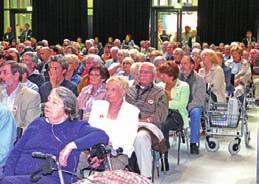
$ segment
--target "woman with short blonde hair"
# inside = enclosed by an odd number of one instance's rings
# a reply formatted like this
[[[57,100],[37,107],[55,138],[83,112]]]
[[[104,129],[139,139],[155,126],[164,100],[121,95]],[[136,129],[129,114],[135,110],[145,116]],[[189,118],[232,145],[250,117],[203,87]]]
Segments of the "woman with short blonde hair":
[[[223,69],[221,67],[218,63],[216,52],[210,49],[205,49],[201,52],[201,56],[203,63],[204,67],[199,70],[199,74],[204,77],[206,83],[208,87],[211,87],[212,94],[213,92],[217,98],[217,102],[225,102],[226,100],[226,95],[225,97],[226,91],[225,78]]]
[[[115,149],[119,148],[119,147],[123,148],[123,154],[118,157],[111,159],[112,164],[114,169],[124,169],[128,162],[128,158],[130,158],[134,150],[134,142],[137,134],[138,124],[139,109],[133,105],[126,102],[125,97],[126,93],[128,89],[128,84],[127,79],[121,76],[113,76],[107,80],[106,85],[106,96],[105,100],[98,100],[94,101],[90,115],[89,122],[93,127],[99,128],[105,131],[108,135],[110,139],[110,145]]]

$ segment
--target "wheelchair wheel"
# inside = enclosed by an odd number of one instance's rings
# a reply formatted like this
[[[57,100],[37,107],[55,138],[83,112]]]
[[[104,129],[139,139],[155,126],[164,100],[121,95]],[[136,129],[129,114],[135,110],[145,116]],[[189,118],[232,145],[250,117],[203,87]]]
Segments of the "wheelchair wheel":
[[[215,152],[218,151],[219,147],[219,142],[216,138],[210,137],[208,138],[206,138],[205,145],[206,149],[211,152]]]
[[[228,149],[231,155],[235,155],[239,153],[237,152],[239,152],[241,148],[240,143],[240,141],[241,143],[240,138],[237,138],[235,139],[229,143]]]

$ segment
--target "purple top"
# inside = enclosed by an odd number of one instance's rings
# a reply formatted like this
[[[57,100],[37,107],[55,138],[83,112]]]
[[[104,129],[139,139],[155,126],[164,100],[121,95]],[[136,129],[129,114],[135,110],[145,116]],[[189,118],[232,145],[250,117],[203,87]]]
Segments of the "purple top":
[[[99,143],[107,144],[109,139],[107,135],[104,131],[92,127],[87,123],[83,121],[73,120],[67,120],[61,124],[54,125],[46,122],[45,118],[36,118],[28,127],[22,137],[15,146],[10,155],[6,163],[4,174],[6,176],[29,175],[33,172],[40,168],[45,161],[42,159],[32,158],[32,152],[41,152],[55,155],[58,159],[59,153],[65,146],[65,145],[73,141],[74,141],[78,149],[72,151],[68,159],[67,166],[62,169],[69,171],[75,172],[78,164],[80,152],[85,149],[89,148]],[[57,172],[53,172],[51,176],[44,176],[56,182],[60,181]],[[74,177],[68,174],[64,174],[65,183],[71,183],[75,181]]]

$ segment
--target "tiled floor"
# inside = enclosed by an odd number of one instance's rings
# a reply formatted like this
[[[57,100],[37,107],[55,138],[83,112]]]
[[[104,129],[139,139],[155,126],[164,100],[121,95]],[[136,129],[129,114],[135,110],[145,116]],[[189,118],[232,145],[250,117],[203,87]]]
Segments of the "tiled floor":
[[[171,148],[169,154],[170,170],[165,174],[160,172],[160,177],[155,176],[155,184],[215,184],[256,184],[257,146],[257,129],[259,121],[259,107],[249,110],[249,128],[251,132],[251,139],[250,143],[251,147],[247,149],[242,138],[241,149],[238,155],[233,156],[232,157],[228,151],[228,144],[233,138],[219,137],[220,147],[218,152],[208,152],[205,148],[204,141],[205,137],[202,137],[200,148],[200,153],[198,156],[192,155],[187,154],[186,145],[182,145],[181,150],[181,158],[179,166],[176,163],[176,146],[173,142],[173,138],[171,142],[173,146]]]

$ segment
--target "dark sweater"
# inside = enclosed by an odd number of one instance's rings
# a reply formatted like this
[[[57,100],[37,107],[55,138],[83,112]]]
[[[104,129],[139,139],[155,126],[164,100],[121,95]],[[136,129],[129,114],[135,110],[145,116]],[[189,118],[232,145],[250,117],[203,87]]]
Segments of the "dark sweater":
[[[39,74],[33,74],[29,76],[28,79],[29,80],[34,83],[40,88],[40,87],[45,81],[45,79],[43,75]]]
[[[80,152],[85,149],[93,146],[99,143],[108,144],[108,137],[104,131],[89,126],[89,124],[83,121],[72,120],[67,120],[61,124],[55,125],[50,124],[45,121],[45,118],[38,118],[29,125],[21,139],[18,142],[15,147],[12,151],[7,161],[4,173],[6,177],[7,176],[29,175],[36,170],[40,168],[44,162],[42,159],[32,158],[32,152],[40,152],[52,154],[58,156],[60,151],[69,143],[73,141],[77,144],[77,150],[73,150],[70,155],[67,164],[68,165],[62,169],[75,172],[78,164]],[[54,172],[49,176],[43,176],[48,178],[54,182],[59,182],[58,172]],[[74,182],[74,178],[70,175],[64,174],[65,183],[68,184]]]
[[[48,97],[52,89],[51,83],[49,82],[50,81],[43,83],[39,89],[39,91],[41,98],[41,102],[43,103],[47,101],[48,99]],[[72,82],[65,79],[64,79],[62,83],[59,85],[65,87],[69,89],[77,96],[77,86],[73,83]]]

